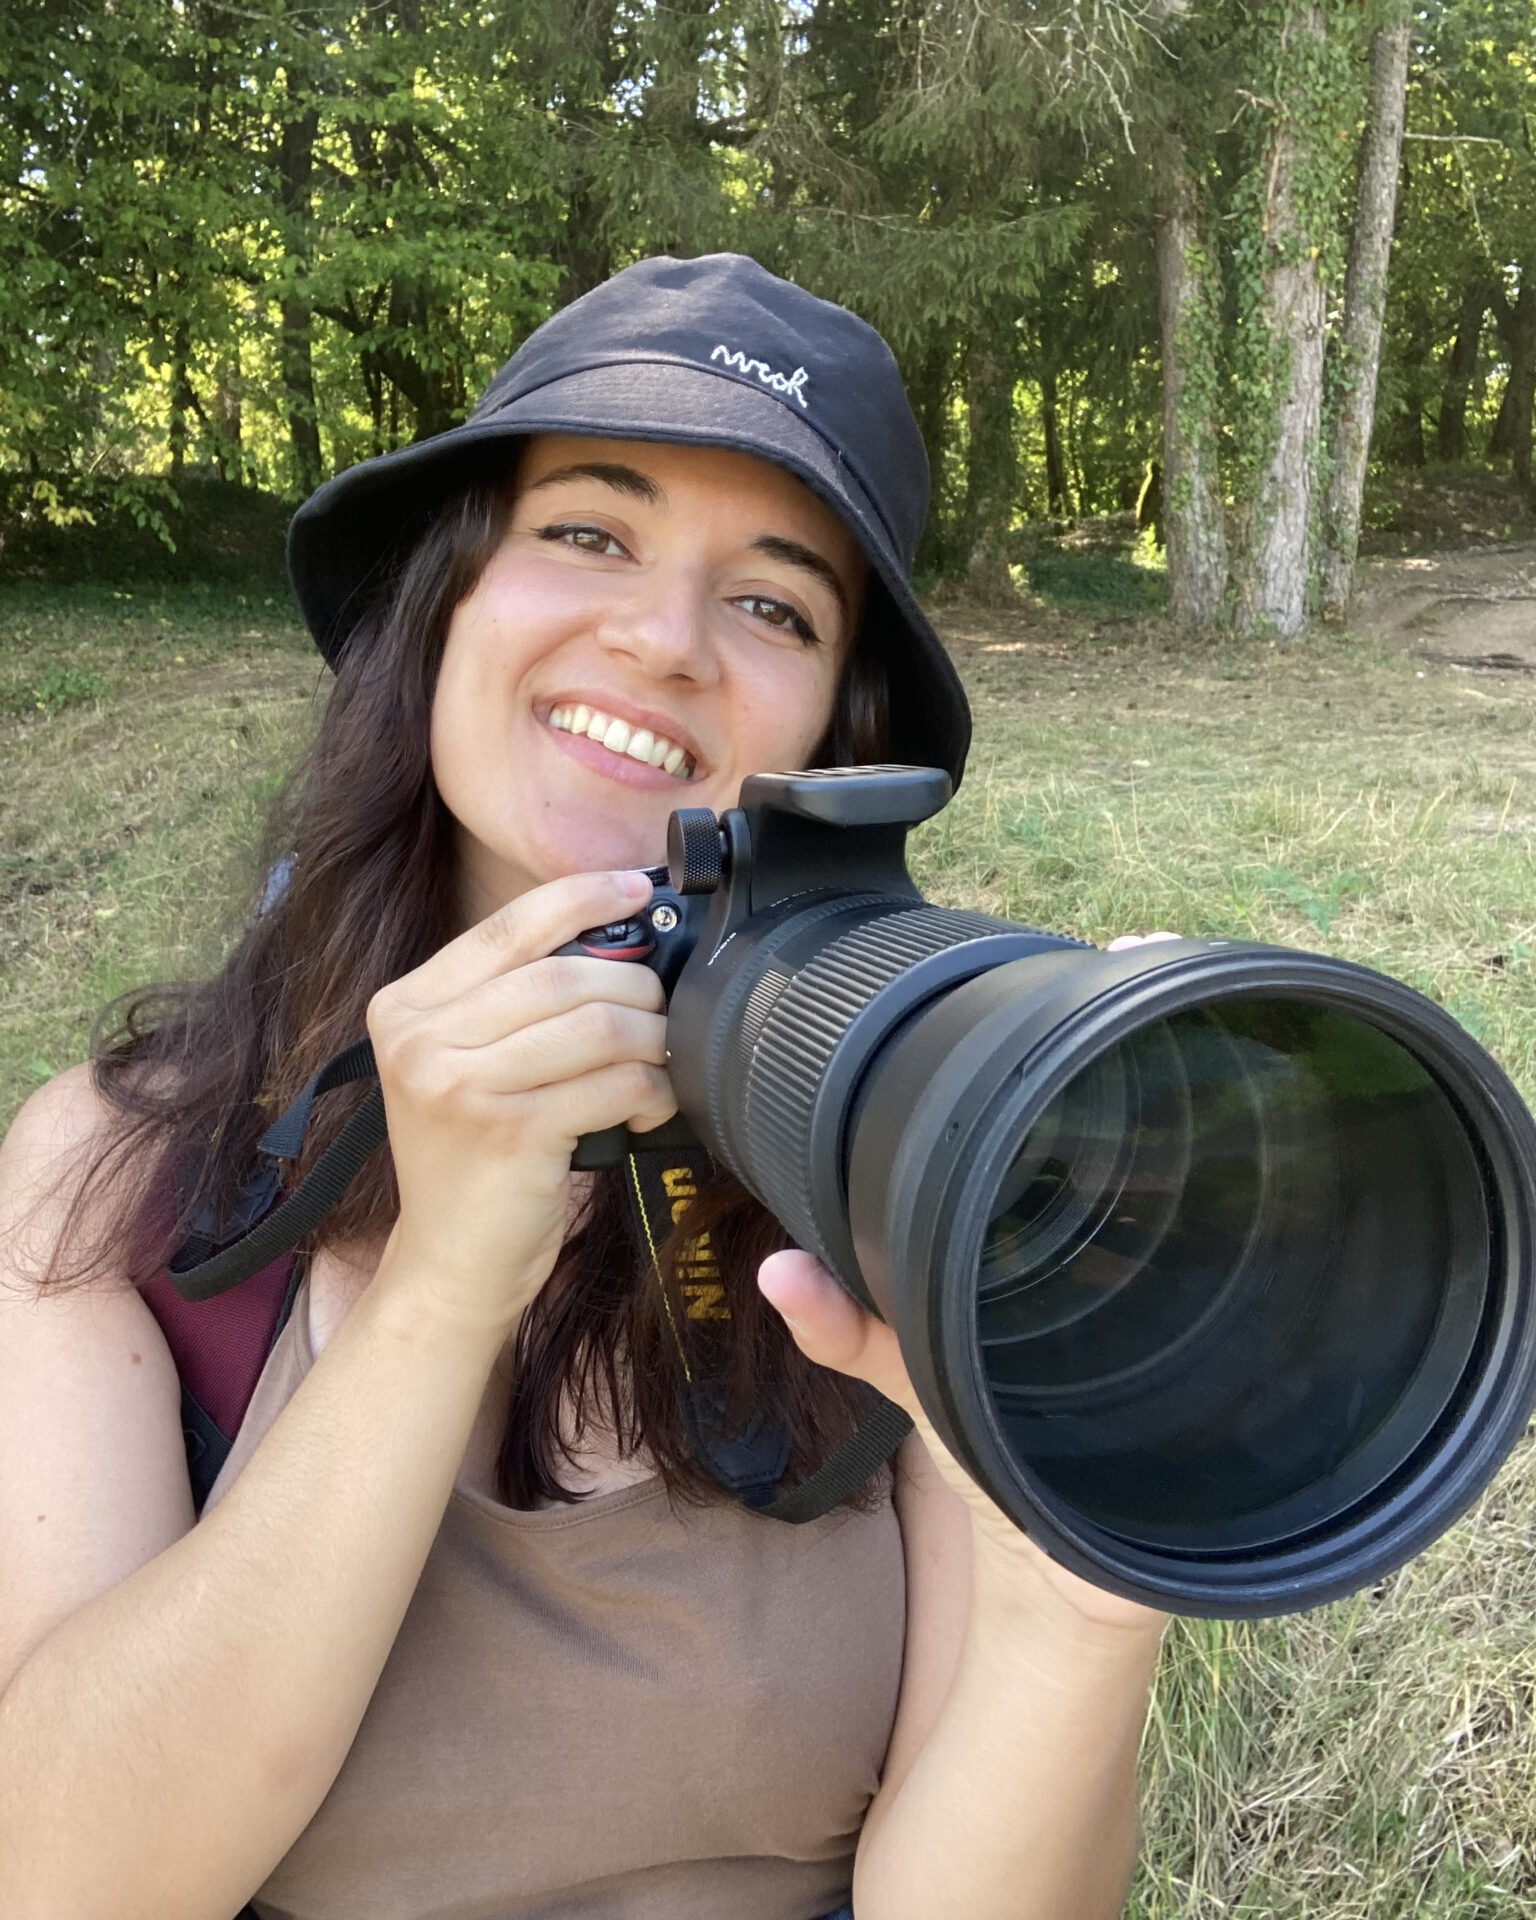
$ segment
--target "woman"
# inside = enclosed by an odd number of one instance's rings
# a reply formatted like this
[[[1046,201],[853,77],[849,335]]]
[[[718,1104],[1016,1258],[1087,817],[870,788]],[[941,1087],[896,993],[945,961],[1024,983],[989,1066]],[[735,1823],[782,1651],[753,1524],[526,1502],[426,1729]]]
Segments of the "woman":
[[[1134,1847],[1134,1759],[1162,1618],[1098,1592],[1047,1561],[956,1469],[923,1421],[892,1335],[780,1239],[758,1209],[723,1183],[684,1223],[717,1247],[729,1319],[684,1327],[692,1364],[790,1432],[789,1480],[808,1472],[859,1423],[873,1385],[919,1420],[891,1475],[822,1521],[786,1528],[719,1497],[679,1415],[676,1297],[636,1254],[616,1187],[569,1171],[579,1134],[670,1115],[661,991],[645,969],[552,955],[579,931],[637,911],[674,805],[729,806],[749,772],[884,756],[964,768],[965,700],[906,578],[926,499],[921,445],[888,351],[864,324],[736,257],[640,263],[553,319],[510,362],[464,428],[341,476],[300,511],[289,548],[300,603],[339,680],[288,825],[289,877],[213,984],[137,1008],[94,1067],[61,1076],[22,1110],[0,1162],[0,1879],[9,1920],[224,1920],[252,1896],[261,1920],[533,1915],[808,1920],[854,1901],[860,1920],[1109,1917],[1121,1905]],[[268,1117],[367,1019],[386,1097],[390,1150],[327,1223],[203,1518],[194,1525],[171,1356],[138,1286],[201,1214],[229,1221]]]

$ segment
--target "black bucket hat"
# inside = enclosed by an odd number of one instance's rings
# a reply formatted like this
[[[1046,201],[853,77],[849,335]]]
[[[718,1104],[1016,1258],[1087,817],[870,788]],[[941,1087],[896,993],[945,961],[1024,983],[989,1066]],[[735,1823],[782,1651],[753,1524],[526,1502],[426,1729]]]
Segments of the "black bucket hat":
[[[891,751],[894,760],[943,767],[959,785],[971,736],[970,710],[957,672],[910,589],[912,560],[928,506],[927,456],[893,356],[878,332],[847,310],[812,295],[741,255],[719,254],[691,260],[654,257],[625,269],[542,324],[497,374],[467,422],[447,432],[350,468],[318,489],[292,518],[287,547],[289,573],[305,620],[327,662],[335,667],[388,564],[452,491],[503,462],[508,438],[555,433],[728,447],[769,460],[795,475],[843,519],[859,540],[872,571],[864,628],[889,663]]]

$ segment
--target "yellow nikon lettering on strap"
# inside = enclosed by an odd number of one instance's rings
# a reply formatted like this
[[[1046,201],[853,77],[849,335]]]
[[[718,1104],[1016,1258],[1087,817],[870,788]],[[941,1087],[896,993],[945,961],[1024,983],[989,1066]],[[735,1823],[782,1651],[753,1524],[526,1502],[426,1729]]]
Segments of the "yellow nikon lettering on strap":
[[[680,1290],[685,1302],[685,1318],[690,1321],[708,1320],[727,1321],[732,1317],[726,1300],[724,1286],[718,1283],[704,1284],[683,1284]]]
[[[687,1240],[681,1248],[675,1265],[687,1320],[729,1321],[732,1317],[721,1278],[720,1267],[708,1231]],[[661,1172],[662,1188],[668,1199],[673,1226],[683,1218],[698,1191],[693,1169],[686,1165],[666,1167]]]

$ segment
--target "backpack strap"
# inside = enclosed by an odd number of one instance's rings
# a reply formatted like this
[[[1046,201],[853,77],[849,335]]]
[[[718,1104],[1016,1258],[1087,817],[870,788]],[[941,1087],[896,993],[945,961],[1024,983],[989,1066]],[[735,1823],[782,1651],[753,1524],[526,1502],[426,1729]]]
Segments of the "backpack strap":
[[[141,1294],[164,1334],[181,1382],[181,1416],[195,1511],[199,1514],[230,1450],[269,1353],[291,1313],[302,1274],[303,1261],[288,1253],[253,1275],[247,1285],[209,1301],[189,1303],[164,1272],[142,1285]]]
[[[755,1512],[793,1524],[803,1524],[827,1514],[859,1488],[893,1455],[914,1424],[903,1410],[876,1394],[876,1413],[804,1483],[781,1497],[774,1492],[788,1460],[789,1440],[755,1415],[741,1431],[725,1432],[720,1403],[693,1384],[684,1353],[685,1416],[699,1454],[715,1477]],[[168,1281],[184,1303],[204,1303],[266,1273],[317,1227],[388,1135],[382,1093],[376,1083],[298,1187],[230,1245],[212,1253],[207,1235],[194,1235],[168,1263]],[[702,1149],[681,1155],[675,1146],[631,1151],[629,1190],[637,1227],[655,1265],[657,1249],[696,1187]],[[372,1042],[363,1038],[326,1063],[258,1144],[267,1164],[299,1155],[315,1097],[335,1087],[375,1076]],[[697,1292],[723,1303],[724,1289],[717,1279],[697,1278]],[[254,1185],[276,1197],[279,1182],[259,1167]],[[691,1178],[687,1193],[667,1179],[669,1169],[683,1168]],[[706,1306],[697,1317],[730,1317],[710,1313]]]

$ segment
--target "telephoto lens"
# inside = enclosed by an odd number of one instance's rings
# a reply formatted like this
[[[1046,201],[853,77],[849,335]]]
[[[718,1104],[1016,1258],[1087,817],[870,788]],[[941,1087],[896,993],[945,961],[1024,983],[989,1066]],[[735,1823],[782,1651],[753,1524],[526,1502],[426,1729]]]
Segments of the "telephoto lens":
[[[1536,1394],[1531,1257],[1536,1127],[1505,1073],[1440,1007],[1397,981],[1329,957],[1247,943],[1191,938],[1111,953],[992,917],[927,904],[906,873],[905,832],[948,801],[948,778],[933,769],[865,768],[753,777],[731,812],[674,815],[668,868],[693,922],[669,1004],[669,1060],[682,1114],[702,1142],[856,1298],[894,1325],[917,1393],[945,1444],[1007,1514],[1057,1559],[1103,1588],[1188,1615],[1253,1616],[1303,1609],[1372,1583],[1433,1541],[1485,1487],[1524,1429]]]

